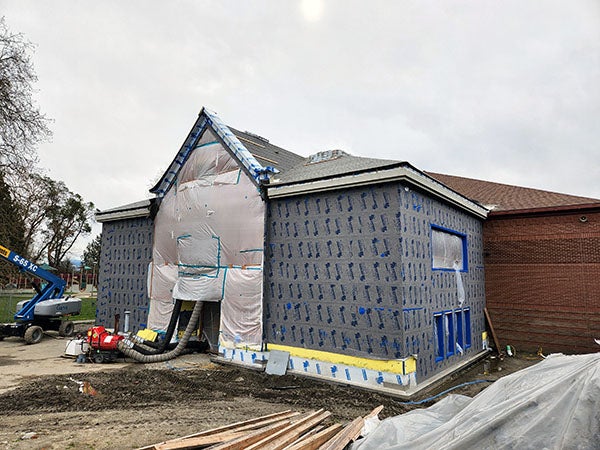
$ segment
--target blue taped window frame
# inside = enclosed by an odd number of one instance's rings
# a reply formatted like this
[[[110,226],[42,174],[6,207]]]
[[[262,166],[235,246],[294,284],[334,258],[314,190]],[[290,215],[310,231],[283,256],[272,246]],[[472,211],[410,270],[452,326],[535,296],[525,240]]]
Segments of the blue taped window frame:
[[[465,307],[467,308],[463,308],[464,321],[465,339],[465,349],[471,347],[472,343],[471,319],[471,311],[469,307]]]
[[[471,347],[471,336],[470,307],[460,309],[438,311],[433,314],[433,321],[435,349],[435,361],[440,362],[449,357],[457,353],[456,344],[460,345],[463,350]]]
[[[438,313],[434,313],[434,334],[436,346],[435,351],[435,361],[439,362],[445,359],[444,332],[444,323],[442,311]]]
[[[455,351],[455,341],[454,318],[453,311],[444,311],[445,340],[447,347],[446,353],[446,357],[454,355]]]
[[[463,323],[464,325],[463,316],[463,309],[456,309],[454,312],[455,316],[456,330],[456,343],[461,349],[465,350],[464,341],[464,330]]]
[[[460,238],[462,242],[462,268],[458,271],[463,272],[468,272],[468,242],[467,235],[458,231],[451,229],[435,224],[431,223],[430,226],[431,257],[431,264],[432,270],[439,271],[445,271],[452,272],[456,271],[452,268],[439,268],[434,266],[433,232],[436,231],[445,233],[453,235]]]

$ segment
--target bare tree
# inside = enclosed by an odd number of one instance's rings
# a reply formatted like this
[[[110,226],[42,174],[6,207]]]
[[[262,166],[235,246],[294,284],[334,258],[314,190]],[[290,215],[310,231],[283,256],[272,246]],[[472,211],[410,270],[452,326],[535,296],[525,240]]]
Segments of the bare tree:
[[[25,170],[37,161],[36,144],[51,137],[51,132],[48,127],[49,119],[41,113],[33,99],[33,85],[37,80],[30,56],[34,48],[33,44],[26,40],[21,33],[12,33],[5,24],[4,17],[0,17],[0,166],[5,172]]]

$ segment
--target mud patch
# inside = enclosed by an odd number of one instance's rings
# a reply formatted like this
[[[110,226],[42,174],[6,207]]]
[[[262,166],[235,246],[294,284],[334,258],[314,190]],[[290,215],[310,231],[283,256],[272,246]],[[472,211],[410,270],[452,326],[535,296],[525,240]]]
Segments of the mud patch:
[[[9,357],[1,356],[0,357],[0,366],[4,366],[17,365],[18,363],[18,361],[13,357],[7,356]]]
[[[397,399],[345,386],[340,386],[289,375],[274,377],[262,373],[229,366],[218,367],[211,370],[128,370],[54,376],[49,376],[27,381],[17,388],[0,396],[0,401],[6,413],[35,414],[94,411],[131,408],[154,408],[166,405],[184,408],[191,404],[216,402],[244,397],[281,405],[287,405],[294,409],[329,409],[337,420],[350,420],[381,404],[385,406],[385,415],[390,416],[405,412],[412,407],[400,405]],[[82,392],[81,385],[85,381],[93,388],[95,395]]]

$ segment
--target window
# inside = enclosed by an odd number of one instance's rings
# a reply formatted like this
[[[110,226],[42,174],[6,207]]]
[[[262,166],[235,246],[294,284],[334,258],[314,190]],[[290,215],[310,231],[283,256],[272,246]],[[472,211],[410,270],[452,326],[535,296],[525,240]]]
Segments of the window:
[[[456,350],[461,353],[462,353],[464,349],[463,326],[463,310],[455,310],[456,328]]]
[[[439,270],[456,270],[467,271],[466,236],[462,234],[440,227],[432,225],[432,232],[431,236],[432,244],[432,268]]]
[[[434,313],[434,338],[436,347],[435,350],[436,362],[441,361],[450,356],[456,353],[463,354],[465,349],[471,347],[471,331],[470,308],[463,308],[452,311],[442,311]]]
[[[436,361],[440,361],[445,358],[444,343],[444,322],[442,313],[438,313],[434,315],[434,334],[436,338]]]
[[[447,345],[447,351],[446,356],[454,355],[455,352],[454,327],[453,315],[452,311],[447,311],[444,315],[446,341]]]
[[[465,337],[465,348],[467,348],[471,347],[471,327],[470,312],[470,308],[466,308],[462,311],[464,311],[464,315]]]

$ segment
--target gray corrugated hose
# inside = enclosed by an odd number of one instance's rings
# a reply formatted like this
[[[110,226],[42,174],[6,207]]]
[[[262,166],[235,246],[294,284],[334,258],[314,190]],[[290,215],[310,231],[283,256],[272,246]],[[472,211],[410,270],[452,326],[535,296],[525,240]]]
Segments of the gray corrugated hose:
[[[195,329],[203,307],[203,302],[198,301],[194,307],[189,321],[182,338],[179,342],[176,348],[169,352],[160,354],[150,355],[145,355],[133,349],[134,343],[126,339],[124,339],[118,342],[117,347],[124,355],[142,363],[151,363],[162,362],[173,359],[180,355],[187,345],[192,333]]]

